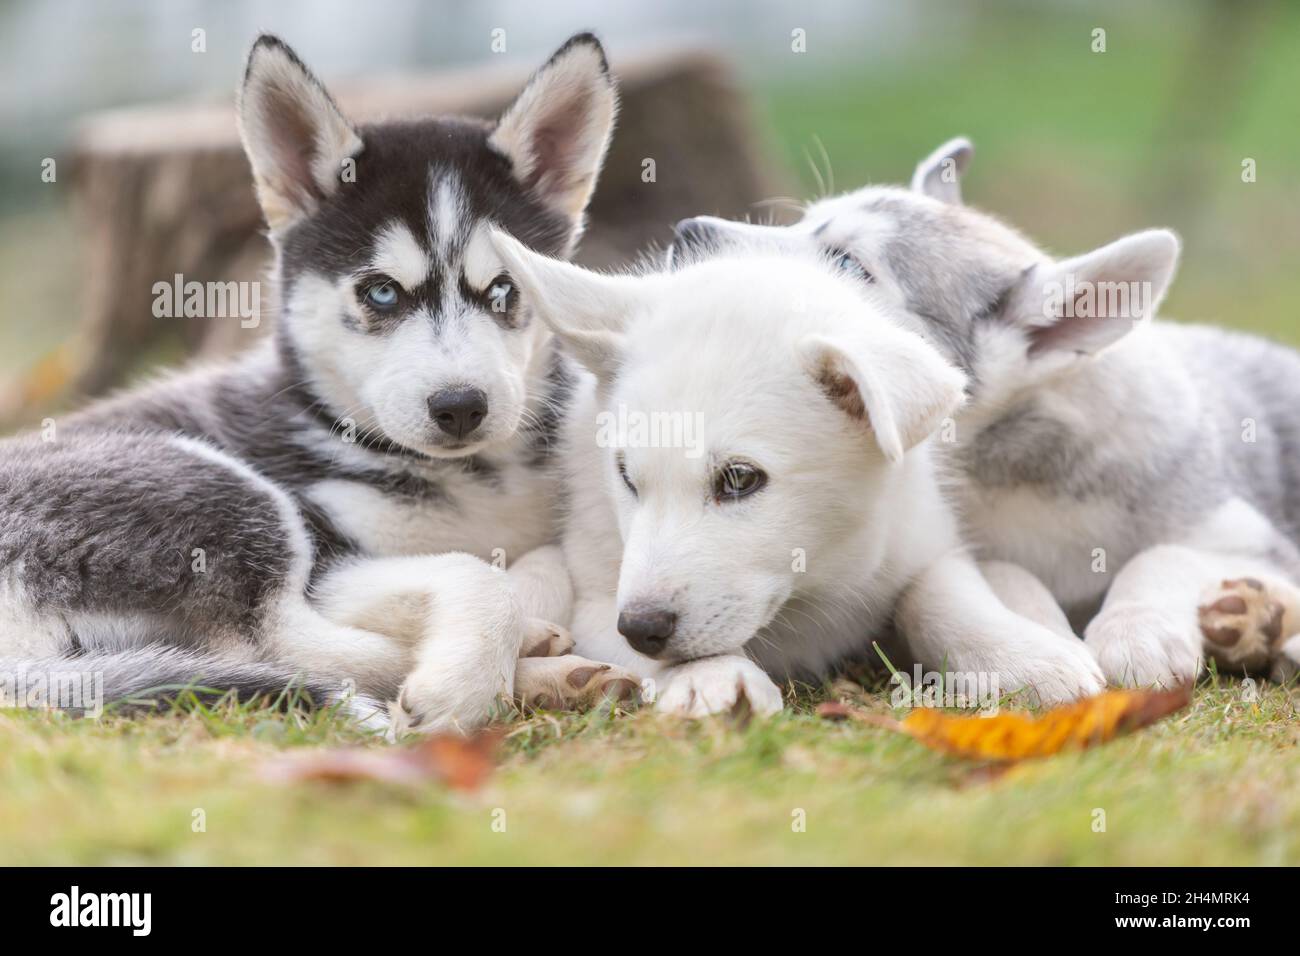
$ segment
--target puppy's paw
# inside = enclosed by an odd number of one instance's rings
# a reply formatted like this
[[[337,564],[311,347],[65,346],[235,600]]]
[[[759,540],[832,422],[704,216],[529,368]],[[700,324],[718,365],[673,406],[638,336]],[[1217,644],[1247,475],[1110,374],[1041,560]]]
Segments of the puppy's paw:
[[[1013,666],[1008,669],[1012,683],[1006,690],[1025,690],[1040,706],[1049,707],[1066,703],[1102,692],[1107,684],[1101,667],[1087,646],[1076,638],[1052,634],[1026,651],[1022,650]]]
[[[632,704],[640,698],[641,683],[634,674],[618,666],[594,661],[573,654],[554,657],[526,657],[518,662],[515,675],[515,699],[526,708],[554,710],[580,710],[611,700]]]
[[[357,729],[367,734],[384,735],[391,731],[391,720],[388,708],[378,699],[360,695],[350,695],[338,700],[338,713],[347,720]]]
[[[408,676],[395,699],[388,704],[390,727],[389,740],[397,740],[409,734],[470,734],[486,724],[503,710],[502,701],[509,686],[494,680],[462,681],[449,680],[453,675],[435,671],[417,672]]]
[[[1225,580],[1206,592],[1198,609],[1199,626],[1204,639],[1204,652],[1222,667],[1232,671],[1259,671],[1266,668],[1287,634],[1284,630],[1286,608],[1282,601],[1273,595],[1263,582],[1255,578]]]
[[[1118,686],[1171,688],[1196,680],[1202,665],[1201,636],[1191,621],[1185,622],[1161,609],[1133,602],[1123,602],[1104,609],[1089,625],[1085,633],[1085,642],[1095,655],[1108,682]]]
[[[666,687],[658,697],[655,708],[662,713],[694,718],[730,712],[742,697],[747,699],[754,715],[765,716],[780,712],[784,706],[781,691],[766,673],[749,659],[736,656],[724,656],[693,661],[674,667],[668,674]]]
[[[568,630],[558,625],[536,618],[525,619],[520,655],[521,658],[536,657],[556,657],[570,654],[574,650],[575,642]]]

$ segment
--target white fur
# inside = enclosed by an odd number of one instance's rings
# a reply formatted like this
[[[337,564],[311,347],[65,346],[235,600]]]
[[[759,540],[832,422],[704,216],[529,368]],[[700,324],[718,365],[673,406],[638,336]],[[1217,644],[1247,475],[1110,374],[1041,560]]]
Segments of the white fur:
[[[500,120],[489,141],[492,146],[512,161],[517,178],[534,184],[535,193],[549,205],[578,221],[589,199],[609,145],[618,101],[611,81],[603,68],[601,51],[588,43],[575,43],[568,46],[535,74],[521,95]],[[580,113],[582,121],[575,126],[571,119]],[[555,135],[561,128],[565,134],[562,138]]]
[[[425,463],[405,456],[392,467],[438,484],[455,503],[388,494],[371,485],[342,479],[316,481],[305,493],[368,556],[334,567],[305,595],[289,599],[271,624],[277,656],[315,675],[331,674],[360,688],[392,685],[405,676],[393,713],[394,730],[469,730],[488,718],[494,698],[510,692],[526,623],[568,620],[572,594],[558,549],[540,548],[554,537],[554,481],[530,463],[523,421],[541,412],[538,396],[549,358],[549,332],[537,321],[509,328],[462,295],[459,278],[482,290],[502,271],[499,260],[485,242],[458,173],[433,165],[426,201],[427,236],[416,236],[403,221],[391,219],[371,241],[374,252],[365,267],[413,291],[438,273],[442,291],[438,314],[416,313],[382,335],[367,330],[361,272],[334,280],[308,270],[298,276],[280,318],[316,394],[340,417],[333,434],[295,433],[293,440],[329,442],[328,453],[344,467],[373,470],[376,459],[350,443],[379,436],[435,459],[469,459],[494,471],[493,481],[458,470],[454,461]],[[611,132],[616,92],[599,61],[599,47],[578,41],[539,72],[500,122],[492,144],[515,162],[515,175],[570,218],[570,240],[574,241]],[[273,236],[314,209],[310,190],[292,181],[293,164],[275,119],[289,111],[312,127],[314,188],[328,196],[338,183],[338,164],[361,144],[316,81],[273,43],[256,46],[241,107],[243,133]],[[431,421],[428,399],[447,388],[474,387],[486,394],[489,413],[467,442],[453,448]]]
[[[251,163],[259,200],[273,235],[279,234],[316,208],[316,195],[330,195],[340,184],[344,161],[359,154],[363,141],[333,103],[326,90],[298,65],[283,47],[274,43],[258,43],[253,49],[247,67],[247,79],[241,91],[238,116],[241,135]],[[302,155],[307,161],[304,167],[283,162],[286,155]],[[304,127],[308,132],[310,142],[302,144],[291,140]]]
[[[465,197],[458,176],[449,172],[434,182],[429,199],[429,229],[434,241],[434,251],[440,262],[449,264],[455,246],[454,241],[469,215]]]
[[[348,313],[362,322],[353,276],[334,284],[323,276],[306,273],[296,283],[283,315],[317,393],[328,395],[360,434],[381,433],[403,445],[434,457],[461,457],[502,442],[517,432],[527,405],[530,385],[541,372],[547,335],[535,322],[525,329],[503,329],[476,304],[463,301],[454,286],[446,289],[438,331],[430,315],[409,316],[389,335],[374,335],[344,325],[337,316]],[[444,446],[444,436],[430,423],[428,397],[455,385],[477,387],[487,395],[488,415],[469,441],[451,450]]]
[[[765,711],[780,695],[756,677],[751,659],[774,677],[823,675],[841,657],[865,652],[893,616],[900,597],[947,565],[969,568],[915,624],[926,632],[909,635],[937,667],[945,662],[997,672],[1005,691],[1033,683],[1045,698],[1072,696],[1100,686],[1100,676],[1088,653],[1004,609],[960,550],[955,520],[942,501],[925,433],[960,404],[962,378],[921,341],[817,262],[757,255],[713,260],[666,276],[602,277],[536,256],[506,236],[495,236],[497,247],[544,319],[592,371],[578,391],[568,426],[569,515],[563,543],[577,593],[573,632],[580,654],[625,665],[659,683],[661,708],[690,714],[727,708],[740,687]],[[693,457],[673,448],[599,448],[596,416],[622,403],[634,410],[681,410],[703,416],[706,454]],[[619,610],[644,603],[676,612],[676,630],[659,660],[636,654],[616,631]],[[709,494],[719,466],[734,459],[756,464],[770,476],[766,488],[746,498],[720,503]],[[835,343],[836,360],[850,367],[869,422],[848,413],[826,390],[818,367],[828,343]],[[637,493],[626,489],[614,463],[621,451]]]
[[[425,251],[406,225],[395,220],[384,227],[375,240],[375,251],[370,264],[376,272],[390,276],[408,290],[424,282],[430,274],[431,264]]]
[[[966,138],[956,138],[943,144],[917,165],[912,181],[912,190],[945,202],[960,202],[960,177],[968,165],[973,155],[973,147]]]
[[[883,241],[909,215],[939,224],[950,260],[922,263],[947,292],[946,314],[970,314],[987,302],[960,299],[991,266],[1020,277],[996,321],[977,321],[967,351],[980,393],[956,418],[956,443],[967,442],[1032,395],[1037,415],[1070,433],[1095,456],[1092,475],[1107,466],[1121,473],[1179,447],[1216,440],[1195,430],[1224,418],[1222,384],[1205,382],[1190,372],[1170,350],[1167,326],[1152,321],[1174,275],[1181,247],[1169,230],[1143,230],[1076,257],[1055,261],[1012,230],[978,212],[947,208],[961,204],[959,177],[973,154],[969,142],[959,138],[942,145],[916,167],[910,191],[872,186],[810,205],[801,221],[787,228],[760,227],[700,217],[698,221],[731,246],[835,249],[849,252],[874,275],[868,298],[904,308],[904,300]],[[1171,685],[1195,678],[1203,664],[1196,602],[1224,578],[1288,579],[1275,554],[1286,538],[1256,509],[1234,498],[1189,527],[1168,529],[1155,544],[1126,507],[1122,495],[1108,495],[1105,488],[1072,498],[1050,484],[1029,482],[983,485],[954,474],[953,497],[968,539],[982,556],[1020,565],[1034,572],[1002,576],[1003,597],[1059,632],[1060,614],[1044,607],[1036,574],[1059,602],[1081,613],[1106,600],[1084,638],[1111,683]],[[1119,312],[1114,301],[1096,299],[1090,317],[1072,316],[1054,296],[1070,282],[1076,286],[1137,285],[1142,295]],[[927,329],[924,317],[903,315],[899,319],[921,333]],[[1104,556],[1095,551],[1097,541],[1106,541]]]

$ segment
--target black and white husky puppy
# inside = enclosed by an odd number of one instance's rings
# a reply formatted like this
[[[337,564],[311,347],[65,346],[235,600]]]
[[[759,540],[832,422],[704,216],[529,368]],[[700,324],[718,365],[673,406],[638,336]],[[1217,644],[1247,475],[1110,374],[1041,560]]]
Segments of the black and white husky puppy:
[[[0,444],[0,666],[7,672],[59,667],[102,672],[107,699],[171,683],[264,691],[301,675],[313,687],[399,701],[392,709],[397,729],[469,728],[486,720],[497,695],[514,690],[517,656],[539,644],[560,652],[566,636],[537,620],[567,620],[570,591],[560,562],[533,551],[553,540],[553,486],[544,465],[566,383],[546,330],[523,308],[485,238],[486,223],[497,224],[541,252],[570,255],[612,133],[617,93],[598,40],[582,33],[554,53],[496,124],[453,117],[353,125],[289,46],[265,35],[252,46],[238,104],[240,129],[272,240],[280,314],[272,341],[227,365],[190,370],[92,406],[38,434]]]
[[[1180,242],[1169,230],[1138,232],[1079,256],[1056,261],[1011,228],[961,202],[960,177],[974,152],[968,141],[956,138],[918,164],[910,188],[868,187],[813,203],[792,227],[761,226],[702,217],[681,222],[672,255],[680,262],[742,247],[831,253],[874,300],[884,300],[967,374],[969,401],[957,416],[948,457],[957,479],[952,489],[971,548],[996,564],[997,584],[1004,600],[1029,613],[1031,605],[1067,634],[1067,625],[1026,569],[1042,581],[1068,612],[1112,683],[1168,685],[1194,679],[1208,656],[1224,665],[1286,677],[1300,662],[1300,355],[1291,349],[1240,333],[1157,321],[1154,314],[1176,270]]]

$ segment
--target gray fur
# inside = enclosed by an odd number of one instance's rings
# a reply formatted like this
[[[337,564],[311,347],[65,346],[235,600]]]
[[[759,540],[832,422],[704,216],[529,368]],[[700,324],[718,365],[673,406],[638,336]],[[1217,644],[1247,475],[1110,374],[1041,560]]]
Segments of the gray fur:
[[[305,680],[291,670],[272,663],[159,644],[154,644],[110,652],[90,652],[40,659],[18,659],[0,658],[0,674],[19,676],[24,674],[45,675],[73,672],[101,676],[104,701],[114,702],[119,710],[133,710],[158,706],[158,702],[184,692],[210,699],[230,693],[243,700],[261,697],[271,700],[291,700],[297,691],[309,700],[326,701],[336,692],[334,688]]]
[[[399,440],[373,423],[346,437],[356,406],[308,356],[302,342],[318,334],[307,323],[331,322],[342,345],[392,336],[400,326],[430,350],[445,349],[473,325],[503,336],[524,335],[530,318],[513,297],[507,310],[492,309],[466,276],[465,248],[474,228],[491,221],[548,254],[567,254],[581,230],[581,208],[556,209],[540,186],[517,176],[513,160],[488,142],[495,127],[482,121],[438,118],[350,128],[315,78],[283,43],[265,35],[253,46],[241,101],[241,123],[277,254],[275,282],[282,307],[274,338],[234,361],[172,374],[56,421],[54,431],[0,442],[0,671],[12,673],[71,668],[102,672],[110,701],[160,687],[204,685],[245,695],[280,691],[303,674],[276,657],[288,640],[302,661],[314,629],[329,627],[336,643],[361,632],[312,616],[310,602],[324,575],[365,558],[467,551],[487,561],[501,536],[519,555],[551,537],[549,453],[568,386],[559,359],[545,338],[522,371],[521,425],[463,454],[437,446],[432,421],[421,449]],[[426,279],[402,288],[400,308],[384,315],[351,305],[354,276],[360,289],[395,223],[430,264]],[[613,86],[598,41],[581,33],[546,65],[579,62],[565,81],[593,83],[591,123],[607,125],[583,156],[560,159],[600,164],[612,117]],[[356,179],[344,188],[318,168],[308,151],[332,140],[312,133],[315,124],[332,124],[356,165]],[[327,670],[304,675],[317,700],[353,673],[334,648]],[[404,676],[387,660],[368,671],[363,693],[393,697]],[[469,498],[482,519],[487,498],[527,528],[493,532],[471,524]],[[579,171],[594,183],[593,169],[534,168],[533,179],[565,182]],[[454,189],[456,219],[430,204]],[[349,501],[375,512],[358,523]],[[471,712],[446,718],[472,723],[486,716]],[[587,102],[565,119],[586,122]],[[543,133],[562,140],[565,127],[547,125]],[[460,367],[451,374],[471,376],[484,370]],[[330,289],[328,301],[303,288]]]
[[[923,191],[872,187],[810,205],[802,221],[788,227],[761,227],[703,217],[681,223],[669,262],[707,257],[736,244],[752,247],[815,245],[831,257],[851,252],[879,294],[890,297],[910,324],[970,376],[968,408],[958,417],[955,444],[946,447],[954,478],[953,494],[966,520],[969,543],[984,557],[1020,562],[1046,580],[1078,621],[1088,619],[1103,595],[1109,575],[1087,573],[1092,549],[1104,549],[1112,573],[1141,550],[1183,539],[1221,505],[1241,498],[1271,521],[1277,532],[1259,547],[1265,556],[1296,574],[1300,570],[1300,358],[1295,351],[1248,334],[1154,321],[1110,348],[1069,361],[1062,352],[1023,381],[1008,380],[999,356],[1029,353],[1047,321],[1026,306],[1052,259],[996,218],[960,204],[956,188],[944,202]],[[1067,551],[1065,562],[1095,581],[1085,598],[1053,579],[1054,563]],[[1079,521],[1087,513],[1105,514],[1106,521],[1082,533],[1052,528],[1050,515]],[[1002,507],[1012,494],[1033,503],[1034,527],[1017,527],[1017,517]],[[1246,418],[1256,423],[1254,443],[1242,439]],[[923,162],[915,181],[930,178]]]

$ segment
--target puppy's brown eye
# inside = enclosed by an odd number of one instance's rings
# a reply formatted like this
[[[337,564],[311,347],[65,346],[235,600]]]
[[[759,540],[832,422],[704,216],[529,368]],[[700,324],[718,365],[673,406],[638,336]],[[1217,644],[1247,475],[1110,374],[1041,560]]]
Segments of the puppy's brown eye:
[[[717,472],[714,482],[714,498],[720,502],[731,501],[751,495],[763,488],[767,481],[767,474],[756,466],[743,462],[730,462]]]

